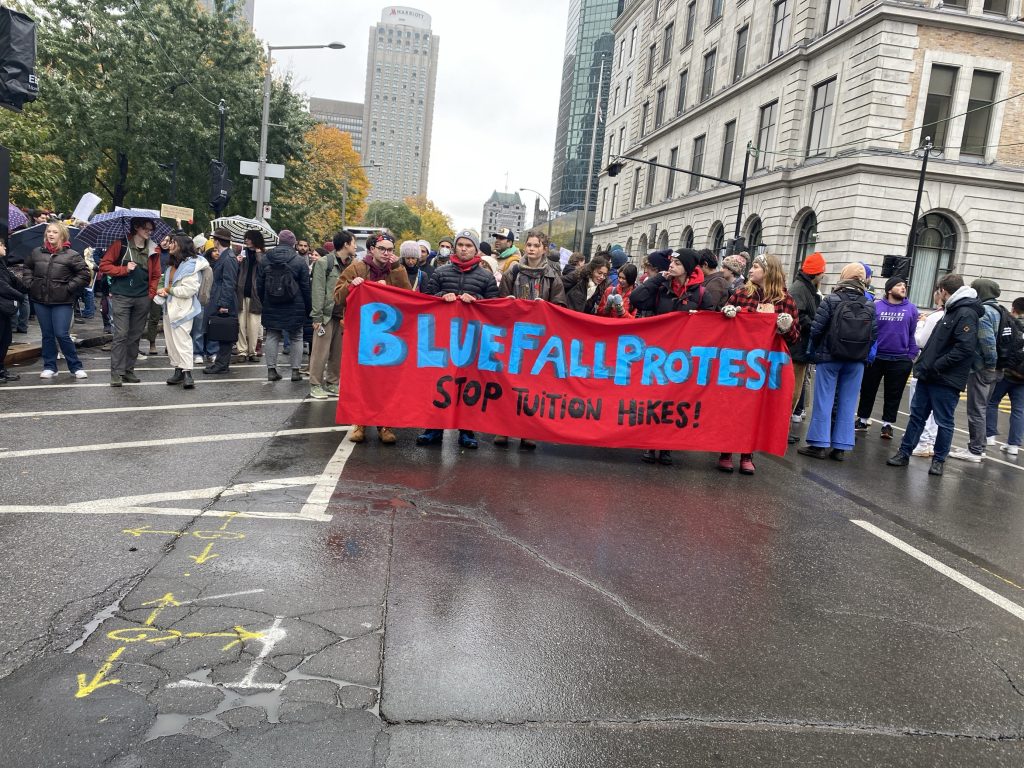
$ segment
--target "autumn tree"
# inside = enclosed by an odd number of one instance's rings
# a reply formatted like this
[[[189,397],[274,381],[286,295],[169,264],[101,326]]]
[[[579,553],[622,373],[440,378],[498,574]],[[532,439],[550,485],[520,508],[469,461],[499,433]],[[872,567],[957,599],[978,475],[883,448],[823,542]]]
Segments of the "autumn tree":
[[[305,133],[302,160],[286,164],[286,172],[281,194],[274,209],[275,227],[289,228],[307,237],[315,235],[317,239],[328,238],[342,226],[342,200],[346,199],[345,223],[351,224],[360,220],[366,208],[365,199],[369,189],[369,182],[360,164],[360,156],[353,147],[350,134],[323,124],[316,124]],[[347,196],[343,193],[347,184]]]
[[[366,215],[363,220],[367,226],[384,227],[399,236],[400,239],[416,239],[411,236],[419,231],[421,224],[420,218],[410,208],[406,203],[393,201],[375,201],[368,206]]]
[[[414,196],[405,198],[405,204],[420,220],[420,225],[414,239],[424,239],[428,241],[435,247],[440,239],[454,236],[454,227],[452,219],[432,202],[424,196]]]

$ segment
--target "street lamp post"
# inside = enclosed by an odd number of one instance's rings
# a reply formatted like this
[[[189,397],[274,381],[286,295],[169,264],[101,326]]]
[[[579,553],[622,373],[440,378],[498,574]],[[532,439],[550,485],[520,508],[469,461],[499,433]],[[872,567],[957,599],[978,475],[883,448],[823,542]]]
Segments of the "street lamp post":
[[[347,171],[344,178],[342,196],[341,221],[340,229],[345,230],[345,219],[347,211],[347,192],[349,184],[349,177]],[[372,163],[356,166],[356,168],[376,168],[380,167],[379,164]]]
[[[529,188],[519,188],[519,191],[523,191],[530,192],[537,195],[540,199],[544,201],[547,211],[547,235],[550,243],[551,237],[551,224],[552,222],[550,204],[547,198],[536,190]]]
[[[332,42],[327,44],[313,45],[277,46],[267,45],[267,68],[264,82],[262,115],[258,164],[258,175],[256,197],[256,220],[264,221],[263,213],[265,204],[264,191],[266,175],[268,133],[272,78],[272,51],[279,50],[321,49],[327,48],[336,50],[345,49],[345,44],[338,42]]]
[[[906,255],[908,261],[912,261],[914,251],[916,244],[918,223],[920,216],[920,211],[929,156],[934,149],[931,137],[926,137],[922,146],[923,156],[912,222],[910,232],[908,236]]]

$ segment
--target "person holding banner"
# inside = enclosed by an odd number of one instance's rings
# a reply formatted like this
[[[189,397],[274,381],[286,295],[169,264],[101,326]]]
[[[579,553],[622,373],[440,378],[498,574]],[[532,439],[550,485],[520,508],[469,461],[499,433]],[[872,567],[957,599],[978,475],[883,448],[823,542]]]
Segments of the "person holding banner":
[[[518,299],[546,301],[564,307],[566,302],[562,278],[558,270],[546,256],[549,243],[547,234],[540,230],[532,230],[527,233],[525,248],[525,254],[521,261],[512,265],[503,275],[499,287],[499,296]],[[520,442],[520,450],[532,450],[536,448],[536,442],[521,437]],[[493,444],[500,447],[508,447],[508,436],[496,435]]]
[[[589,262],[581,264],[575,273],[563,278],[567,308],[586,314],[595,314],[598,303],[610,285],[609,276],[611,268],[610,257],[605,251],[593,256]]]
[[[479,236],[470,228],[459,232],[455,239],[455,251],[450,263],[438,267],[430,278],[426,293],[441,297],[447,302],[461,301],[471,303],[479,299],[498,298],[499,289],[491,273],[480,264],[482,260],[479,249]],[[417,445],[423,446],[441,443],[444,430],[427,428],[416,438]],[[478,449],[478,441],[472,431],[459,429],[459,445],[465,449]]]
[[[628,262],[618,269],[618,285],[607,287],[597,309],[598,316],[631,319],[636,318],[636,310],[631,307],[629,298],[636,285],[638,274],[637,266]]]
[[[648,255],[648,260],[657,272],[635,287],[630,295],[630,303],[633,308],[654,315],[668,314],[672,312],[692,312],[711,309],[711,298],[705,293],[703,272],[698,267],[698,253],[692,249],[682,248],[674,253],[670,250],[656,251]],[[667,466],[673,464],[670,451],[645,450],[640,459],[647,464],[656,462]]]
[[[758,255],[754,259],[749,271],[747,283],[743,289],[730,295],[721,313],[732,319],[740,312],[776,313],[776,329],[791,348],[799,342],[800,330],[796,303],[786,289],[784,271],[780,260],[775,255]],[[752,475],[756,472],[752,453],[740,454],[740,474]],[[734,470],[732,453],[721,453],[716,466],[721,471],[731,474]]]

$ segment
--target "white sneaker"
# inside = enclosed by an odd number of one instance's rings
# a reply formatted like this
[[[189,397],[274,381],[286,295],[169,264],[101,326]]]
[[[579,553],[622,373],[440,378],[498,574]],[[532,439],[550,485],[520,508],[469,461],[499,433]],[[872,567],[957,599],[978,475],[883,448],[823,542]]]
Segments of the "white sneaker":
[[[1019,451],[1019,447],[1015,445],[1007,445],[1009,444],[1001,446],[1000,450],[1004,452],[1009,456],[1013,456],[1014,457],[1018,456]]]
[[[53,370],[49,369],[45,369],[40,373],[40,378],[45,379],[49,379],[57,377],[57,372]]]
[[[74,373],[74,377],[80,380],[89,378],[87,373],[84,369],[80,369]]]
[[[205,363],[204,359],[202,355],[195,355],[193,361],[194,365],[204,365]]]
[[[799,413],[791,415],[791,423],[802,423],[804,419],[804,413],[803,412]]]
[[[920,445],[912,452],[912,456],[919,457],[934,457],[934,446]]]
[[[948,458],[956,459],[973,463],[981,463],[984,457],[982,454],[975,454],[964,448],[953,448],[948,455]]]
[[[995,436],[989,436],[986,440],[986,444],[989,446],[993,446],[997,445],[997,440]]]

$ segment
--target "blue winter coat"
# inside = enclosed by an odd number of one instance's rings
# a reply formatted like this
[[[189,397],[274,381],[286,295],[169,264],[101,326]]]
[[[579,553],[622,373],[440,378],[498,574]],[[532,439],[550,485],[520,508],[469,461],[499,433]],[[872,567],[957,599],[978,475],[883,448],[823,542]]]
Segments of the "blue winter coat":
[[[309,270],[305,261],[292,247],[280,245],[267,252],[263,260],[258,267],[256,278],[256,291],[262,305],[262,326],[268,329],[294,331],[301,330],[307,321],[311,308],[311,286]],[[268,302],[265,290],[266,275],[270,265],[286,264],[299,289],[296,295],[289,304],[277,304]]]
[[[228,310],[226,316],[232,317],[237,315],[236,291],[238,275],[238,264],[232,249],[228,248],[213,262],[212,267],[213,282],[207,308],[207,315],[216,315],[221,307]]]
[[[819,306],[812,323],[810,334],[811,343],[810,349],[816,363],[833,362],[833,355],[830,345],[829,333],[834,312],[840,303],[852,295],[863,294],[863,289],[852,281],[843,281],[838,284],[832,293],[823,300]],[[873,315],[871,336],[872,340],[872,352],[874,349],[874,342],[877,338],[877,317],[874,313],[875,308],[873,303],[864,299],[871,309]]]

